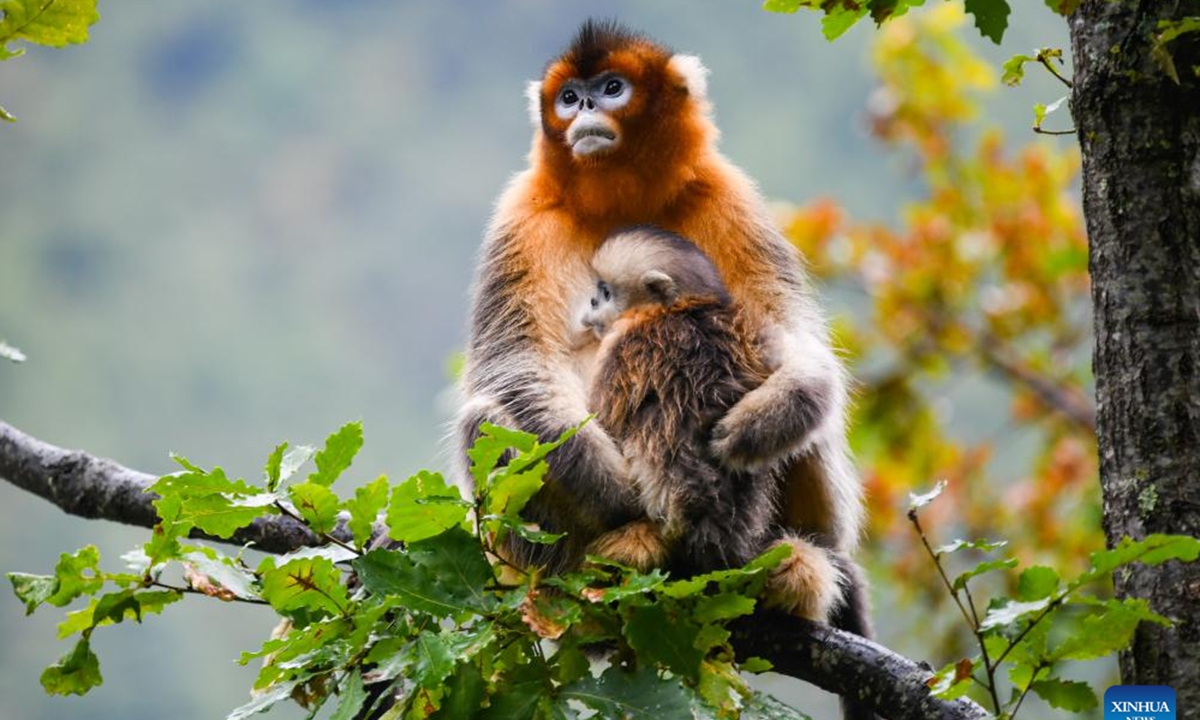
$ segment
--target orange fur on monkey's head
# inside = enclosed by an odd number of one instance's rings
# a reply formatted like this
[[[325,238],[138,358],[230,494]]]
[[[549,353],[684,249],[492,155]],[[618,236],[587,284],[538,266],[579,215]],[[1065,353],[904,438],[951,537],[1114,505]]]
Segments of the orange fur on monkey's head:
[[[639,206],[648,200],[659,200],[691,179],[686,175],[698,156],[713,145],[717,133],[710,120],[706,92],[706,70],[695,56],[675,54],[665,47],[614,22],[586,21],[566,51],[549,63],[541,81],[529,84],[530,116],[539,132],[534,144],[535,166],[543,169],[545,189],[579,212],[611,213],[611,201],[635,204],[626,211],[651,210]]]

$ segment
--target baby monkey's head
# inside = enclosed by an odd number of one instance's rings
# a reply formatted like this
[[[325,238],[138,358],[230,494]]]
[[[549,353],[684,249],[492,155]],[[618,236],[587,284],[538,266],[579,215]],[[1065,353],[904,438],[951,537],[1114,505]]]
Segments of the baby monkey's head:
[[[598,280],[589,306],[581,321],[599,337],[603,336],[615,320],[629,310],[648,305],[671,306],[684,300],[701,299],[725,304],[729,302],[728,292],[714,264],[695,244],[677,234],[649,226],[640,226],[617,232],[607,238],[593,257],[592,267]]]

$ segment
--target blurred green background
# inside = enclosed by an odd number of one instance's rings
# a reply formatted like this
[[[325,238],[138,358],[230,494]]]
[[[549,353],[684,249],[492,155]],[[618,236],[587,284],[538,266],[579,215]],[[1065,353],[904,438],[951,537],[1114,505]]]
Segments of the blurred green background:
[[[0,128],[0,336],[29,355],[25,365],[0,364],[0,418],[51,443],[88,450],[150,473],[172,471],[169,450],[252,479],[277,441],[316,443],[346,420],[363,419],[367,443],[350,477],[360,480],[446,466],[444,435],[452,405],[448,361],[464,342],[466,295],[479,236],[501,186],[524,162],[530,135],[522,90],[587,16],[615,17],[707,62],[724,152],[757,179],[767,196],[794,201],[830,194],[860,218],[891,219],[916,181],[904,160],[884,155],[866,133],[865,109],[872,85],[864,53],[873,31],[866,22],[834,45],[822,40],[817,16],[772,16],[754,2],[554,3],[538,0],[451,3],[366,1],[245,3],[216,0],[204,3],[104,4],[88,45],[56,51],[39,48],[0,66],[0,100],[20,121]],[[59,616],[45,610],[30,619],[12,596],[0,600],[0,719],[217,718],[244,701],[255,670],[231,662],[241,650],[255,649],[275,623],[270,612],[197,600],[171,608],[169,616],[95,635],[106,682],[85,698],[48,698],[37,683],[41,669],[68,648],[53,641]],[[0,482],[0,571],[49,572],[60,553],[94,542],[114,570],[120,554],[145,540],[145,531],[73,518]],[[995,94],[988,115],[1014,137],[1027,132],[1033,101],[1049,102],[1061,93],[1040,76],[1020,90]],[[1015,16],[1005,46],[1013,52],[1065,42],[1065,25],[1039,5]],[[878,612],[883,640],[919,656],[920,639]],[[785,689],[817,718],[833,712],[829,698],[811,699],[808,689]],[[997,69],[1006,53],[976,40]]]

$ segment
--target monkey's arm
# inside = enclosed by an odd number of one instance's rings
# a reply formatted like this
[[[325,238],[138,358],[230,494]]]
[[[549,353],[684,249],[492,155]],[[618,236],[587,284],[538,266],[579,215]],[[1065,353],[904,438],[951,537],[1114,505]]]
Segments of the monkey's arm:
[[[830,431],[840,433],[846,394],[846,385],[842,369],[827,341],[816,332],[823,332],[823,325],[806,322],[801,318],[790,326],[781,323],[770,326],[764,332],[767,358],[774,369],[765,382],[738,402],[714,428],[712,449],[725,466],[737,469],[766,469],[802,452],[820,428],[833,423],[839,424]]]

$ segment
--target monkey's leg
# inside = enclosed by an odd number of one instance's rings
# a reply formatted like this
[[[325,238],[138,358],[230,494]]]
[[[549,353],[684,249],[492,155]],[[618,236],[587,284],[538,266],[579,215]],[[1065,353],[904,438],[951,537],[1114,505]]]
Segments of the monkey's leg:
[[[791,553],[769,574],[764,599],[764,605],[801,617],[819,622],[827,623],[842,598],[842,585],[844,577],[830,552],[806,540],[793,536],[785,536],[774,543],[772,547],[784,544],[791,546]]]
[[[667,559],[668,549],[658,524],[648,519],[642,519],[630,523],[602,535],[588,547],[588,554],[597,555],[630,566],[641,572],[645,572],[655,567],[661,567]]]

